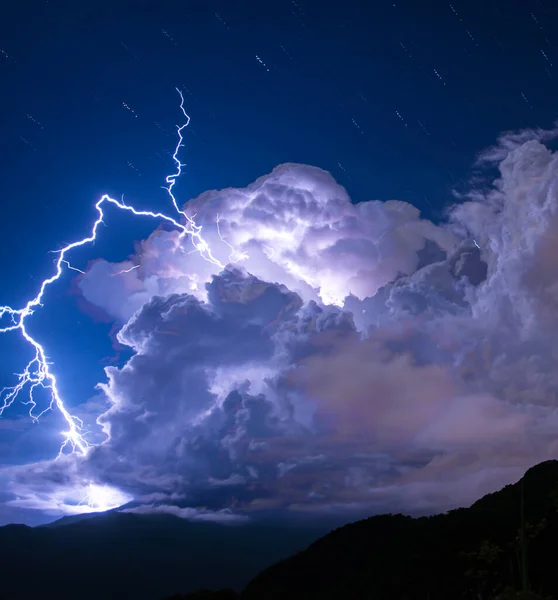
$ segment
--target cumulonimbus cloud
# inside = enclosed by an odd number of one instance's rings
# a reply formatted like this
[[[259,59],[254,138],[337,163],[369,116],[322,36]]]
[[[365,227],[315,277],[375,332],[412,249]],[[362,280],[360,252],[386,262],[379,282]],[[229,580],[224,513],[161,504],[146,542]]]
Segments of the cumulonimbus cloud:
[[[168,511],[187,517],[232,520],[277,510],[318,514],[358,514],[389,509],[431,512],[463,504],[518,477],[525,467],[558,454],[558,373],[558,155],[544,145],[558,135],[554,130],[506,134],[480,159],[478,168],[499,170],[451,208],[447,223],[436,224],[421,218],[418,209],[402,201],[353,203],[329,173],[314,167],[286,163],[244,189],[211,190],[183,207],[196,220],[225,270],[207,262],[173,231],[158,230],[139,246],[138,254],[123,264],[95,263],[79,281],[84,297],[123,324],[117,338],[135,353],[122,368],[109,367],[101,390],[110,407],[98,418],[109,438],[97,447],[70,472],[50,463],[19,470],[13,485],[21,507],[40,479],[42,486],[68,485],[83,473],[138,500],[134,510]]]

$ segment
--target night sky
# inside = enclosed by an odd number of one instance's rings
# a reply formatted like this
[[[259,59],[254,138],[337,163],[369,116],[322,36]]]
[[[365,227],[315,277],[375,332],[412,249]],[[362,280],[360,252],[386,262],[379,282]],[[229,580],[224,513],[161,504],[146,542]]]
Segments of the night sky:
[[[201,226],[221,266],[242,257],[226,270],[206,262],[175,227],[108,207],[95,243],[69,253],[70,269],[44,293],[44,306],[25,322],[30,335],[44,346],[67,409],[83,420],[91,451],[56,459],[66,425],[56,406],[36,423],[29,415],[27,387],[0,418],[0,522],[41,523],[62,516],[131,502],[129,510],[241,521],[271,514],[315,516],[336,514],[347,520],[395,507],[406,512],[430,513],[463,504],[516,479],[527,466],[558,454],[555,362],[558,358],[558,158],[555,154],[558,83],[558,6],[550,0],[519,1],[389,2],[294,0],[74,2],[47,0],[6,5],[0,18],[0,191],[4,216],[0,221],[0,304],[21,309],[55,271],[56,251],[88,234],[96,217],[95,204],[104,193],[144,210],[164,213],[180,221],[163,186],[176,167],[172,160],[183,118],[179,89],[190,121],[179,156],[184,165],[174,190],[179,206]],[[17,330],[0,335],[0,386],[13,386],[34,352]],[[36,415],[49,404],[48,393],[38,390]],[[12,324],[5,311],[0,326]]]

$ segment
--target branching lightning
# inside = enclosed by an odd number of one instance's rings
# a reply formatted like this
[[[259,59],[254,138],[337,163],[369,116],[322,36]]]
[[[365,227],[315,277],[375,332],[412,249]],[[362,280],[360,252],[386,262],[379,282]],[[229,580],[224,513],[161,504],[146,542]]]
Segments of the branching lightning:
[[[220,239],[231,251],[229,255],[229,263],[237,263],[244,260],[248,260],[249,256],[246,252],[239,252],[228,242],[224,239],[221,233],[219,225],[220,219],[219,214],[216,219],[216,226],[218,235]]]
[[[138,265],[135,265],[130,268],[121,270],[117,272],[110,274],[114,276],[129,273],[134,270],[140,267],[139,263]]]
[[[55,252],[59,256],[55,262],[55,273],[41,283],[38,294],[22,308],[16,309],[9,306],[0,306],[0,321],[5,318],[9,320],[9,325],[0,328],[0,334],[18,330],[34,350],[34,355],[21,374],[17,374],[17,383],[13,386],[0,389],[0,417],[23,394],[27,391],[27,399],[22,403],[30,406],[29,415],[36,423],[44,413],[55,408],[59,410],[67,425],[67,430],[61,433],[64,438],[58,454],[58,458],[67,453],[78,453],[85,456],[93,445],[87,441],[83,423],[79,418],[69,412],[59,392],[57,380],[53,372],[44,346],[31,335],[27,328],[27,319],[32,316],[35,310],[42,307],[46,288],[61,278],[65,267],[83,274],[84,272],[72,266],[66,256],[74,249],[95,241],[98,229],[105,216],[103,208],[107,205],[112,205],[121,210],[130,212],[136,216],[144,216],[168,222],[179,230],[181,239],[189,235],[195,250],[207,261],[223,269],[224,265],[215,258],[208,243],[202,236],[202,227],[197,225],[193,219],[180,209],[172,190],[184,167],[177,156],[183,144],[183,129],[188,126],[190,119],[184,108],[184,100],[182,92],[177,89],[181,99],[180,108],[186,120],[183,125],[177,126],[178,142],[173,155],[173,159],[177,166],[177,172],[166,177],[166,189],[177,212],[186,219],[184,223],[159,212],[138,210],[122,201],[116,200],[107,195],[103,195],[94,206],[98,215],[92,227],[90,235],[67,245]],[[38,412],[34,394],[38,388],[49,391],[51,401],[44,410]],[[137,265],[129,269],[120,272],[128,272],[138,267]],[[226,245],[232,249],[231,245],[223,240]]]
[[[166,176],[166,182],[169,186],[164,189],[166,189],[177,212],[183,216],[186,220],[186,225],[181,227],[182,231],[180,237],[182,238],[186,235],[190,235],[194,247],[201,255],[206,260],[222,269],[226,266],[214,257],[208,244],[201,235],[202,227],[197,225],[192,218],[179,208],[177,201],[173,193],[173,189],[177,179],[181,176],[183,164],[178,157],[178,153],[183,145],[183,138],[182,131],[189,125],[190,119],[184,108],[184,98],[182,93],[177,87],[176,89],[180,96],[181,100],[180,108],[186,120],[184,124],[177,127],[178,136],[179,140],[172,157],[177,167],[176,173]]]
[[[70,269],[82,274],[85,274],[85,272],[79,269],[74,267],[66,260],[62,260],[62,263],[66,264],[66,266]]]

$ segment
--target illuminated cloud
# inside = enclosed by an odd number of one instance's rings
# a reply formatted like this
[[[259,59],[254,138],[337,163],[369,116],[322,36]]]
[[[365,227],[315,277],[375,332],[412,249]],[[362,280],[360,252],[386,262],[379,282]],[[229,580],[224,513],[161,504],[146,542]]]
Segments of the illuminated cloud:
[[[434,512],[466,503],[519,477],[525,468],[558,454],[558,371],[558,156],[544,145],[556,132],[530,131],[504,135],[496,146],[480,156],[480,167],[499,170],[492,181],[477,174],[476,188],[451,209],[449,221],[439,226],[420,218],[419,210],[401,201],[351,203],[344,189],[320,168],[284,164],[246,188],[207,192],[186,204],[219,261],[234,263],[223,270],[203,260],[178,233],[159,230],[142,243],[135,257],[123,264],[95,263],[79,282],[85,298],[124,324],[117,337],[135,353],[122,368],[109,367],[101,390],[110,407],[98,418],[109,438],[83,458],[18,468],[10,486],[20,506],[46,506],[59,490],[79,488],[91,480],[135,499],[134,511],[172,513],[186,518],[230,521],[277,511],[354,516],[387,510]]]
[[[393,280],[399,274],[411,274],[419,263],[419,254],[427,240],[445,251],[449,251],[457,240],[451,231],[420,218],[420,211],[408,203],[393,200],[386,202],[372,201],[352,204],[346,192],[329,173],[319,168],[296,164],[283,164],[245,189],[229,189],[207,192],[187,203],[183,209],[203,228],[204,238],[209,242],[215,255],[223,264],[240,262],[249,272],[263,280],[282,283],[306,300],[313,299],[340,305],[349,294],[362,298],[375,294],[380,287]],[[128,319],[143,299],[159,293],[193,293],[204,299],[204,286],[220,269],[202,258],[192,247],[188,239],[180,239],[179,233],[158,231],[143,243],[137,260],[140,267],[119,280],[112,274],[126,267],[97,263],[79,283],[86,298],[116,317]]]
[[[83,464],[82,457],[78,455],[64,456],[56,461],[48,461],[22,466],[7,467],[0,471],[0,478],[6,491],[11,490],[14,497],[5,502],[5,506],[20,509],[36,509],[54,517],[64,514],[81,514],[111,510],[131,501],[132,497],[116,488],[106,484],[93,484]]]
[[[143,505],[135,508],[123,509],[123,512],[127,512],[141,514],[152,514],[154,513],[174,515],[187,520],[196,521],[207,521],[225,524],[241,524],[250,520],[246,516],[233,513],[230,509],[224,509],[216,511],[200,510],[188,507],[181,508],[174,505],[168,505],[161,504],[157,505]]]

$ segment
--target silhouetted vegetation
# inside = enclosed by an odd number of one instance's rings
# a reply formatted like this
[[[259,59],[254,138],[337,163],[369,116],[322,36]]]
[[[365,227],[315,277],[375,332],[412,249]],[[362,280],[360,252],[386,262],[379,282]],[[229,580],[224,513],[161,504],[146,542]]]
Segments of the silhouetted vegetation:
[[[402,515],[381,515],[339,528],[312,544],[308,549],[265,570],[250,583],[242,595],[242,600],[285,600],[289,599],[322,600],[343,600],[371,598],[377,600],[546,600],[558,597],[558,461],[547,461],[529,470],[522,481],[486,496],[467,509],[458,509],[443,515],[415,519]]]
[[[55,597],[59,600],[129,598],[134,600],[162,598],[167,593],[167,600],[399,600],[558,600],[558,461],[546,461],[528,471],[522,481],[482,498],[470,507],[431,517],[413,518],[402,515],[381,515],[340,527],[311,544],[307,549],[279,562],[259,573],[240,595],[232,589],[190,591],[196,588],[213,586],[241,589],[227,582],[247,580],[246,574],[276,553],[287,557],[287,547],[305,547],[318,532],[290,530],[284,527],[262,525],[228,529],[213,524],[191,523],[172,517],[157,515],[110,514],[78,521],[64,521],[58,526],[35,528],[16,526],[0,527],[0,559],[3,565],[0,598],[16,600],[39,597]],[[168,596],[173,590],[183,590],[187,595]]]

